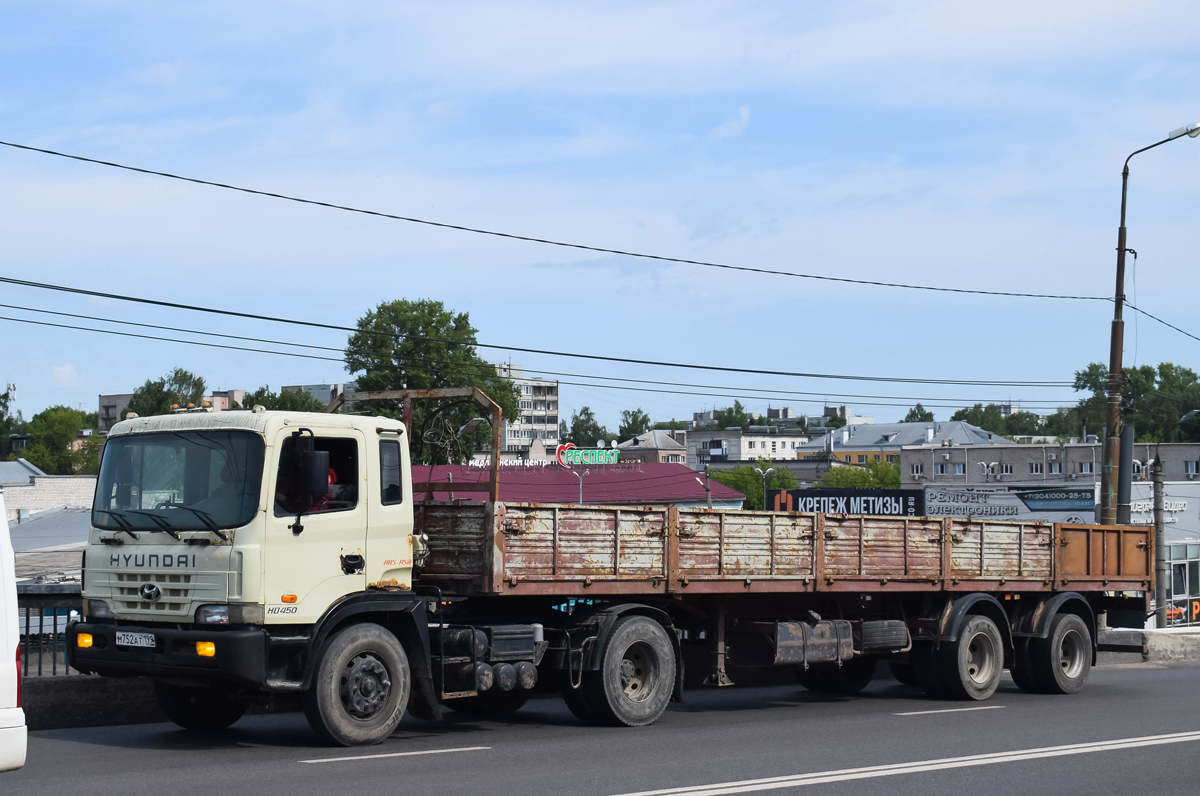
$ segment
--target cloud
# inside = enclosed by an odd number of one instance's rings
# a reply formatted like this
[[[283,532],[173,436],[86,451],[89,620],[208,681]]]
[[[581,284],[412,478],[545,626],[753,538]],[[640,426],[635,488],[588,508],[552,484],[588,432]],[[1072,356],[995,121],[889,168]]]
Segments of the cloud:
[[[82,377],[78,374],[74,365],[69,363],[61,366],[52,366],[52,371],[55,382],[60,386],[65,387],[70,387],[77,386],[83,382]]]
[[[739,108],[738,116],[720,125],[709,133],[708,138],[710,142],[741,135],[748,128],[751,112],[750,108],[744,106]]]

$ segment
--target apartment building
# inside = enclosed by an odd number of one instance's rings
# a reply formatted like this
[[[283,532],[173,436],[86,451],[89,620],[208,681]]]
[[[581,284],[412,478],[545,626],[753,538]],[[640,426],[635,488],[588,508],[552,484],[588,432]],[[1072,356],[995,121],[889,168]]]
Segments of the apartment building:
[[[498,375],[512,381],[519,389],[519,415],[505,423],[504,436],[504,451],[528,456],[533,440],[539,440],[549,450],[558,445],[559,419],[559,384],[557,380],[526,378],[521,367],[506,363],[495,364]]]

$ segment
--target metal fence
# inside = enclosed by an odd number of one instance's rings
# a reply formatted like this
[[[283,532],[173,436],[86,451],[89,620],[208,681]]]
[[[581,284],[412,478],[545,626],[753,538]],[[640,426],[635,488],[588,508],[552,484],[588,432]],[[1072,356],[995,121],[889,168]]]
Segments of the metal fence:
[[[77,674],[67,663],[66,629],[69,622],[78,617],[82,606],[80,582],[18,584],[18,626],[20,637],[20,659],[23,677]]]

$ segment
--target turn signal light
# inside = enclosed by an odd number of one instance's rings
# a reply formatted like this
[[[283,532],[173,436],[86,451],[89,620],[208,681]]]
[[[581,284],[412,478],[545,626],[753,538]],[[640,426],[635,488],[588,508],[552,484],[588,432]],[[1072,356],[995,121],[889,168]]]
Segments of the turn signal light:
[[[77,648],[90,648],[93,644],[93,636],[88,633],[77,633]]]
[[[297,603],[297,595],[293,594],[285,594],[281,596],[281,602],[286,603]]]
[[[196,651],[199,656],[204,657],[215,657],[215,643],[210,641],[201,641],[196,643]]]

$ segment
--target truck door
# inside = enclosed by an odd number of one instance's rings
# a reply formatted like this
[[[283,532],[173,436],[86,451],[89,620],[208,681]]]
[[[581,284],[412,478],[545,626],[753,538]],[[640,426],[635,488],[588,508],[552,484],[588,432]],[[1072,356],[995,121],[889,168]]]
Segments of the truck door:
[[[268,511],[265,558],[266,619],[268,623],[314,623],[332,603],[344,595],[366,589],[365,558],[367,518],[367,473],[364,436],[354,429],[322,429],[314,425],[311,431],[315,451],[329,451],[329,491],[310,505],[296,493],[295,453],[299,437],[295,429],[282,429],[274,443],[274,474],[271,482],[273,510]],[[297,519],[297,513],[302,507],[308,509]]]
[[[405,590],[412,588],[413,518],[411,495],[411,478],[407,457],[407,442],[403,435],[388,429],[379,429],[378,438],[368,453],[371,473],[368,486],[369,503],[368,510],[369,527],[367,541],[367,581],[370,587]]]

